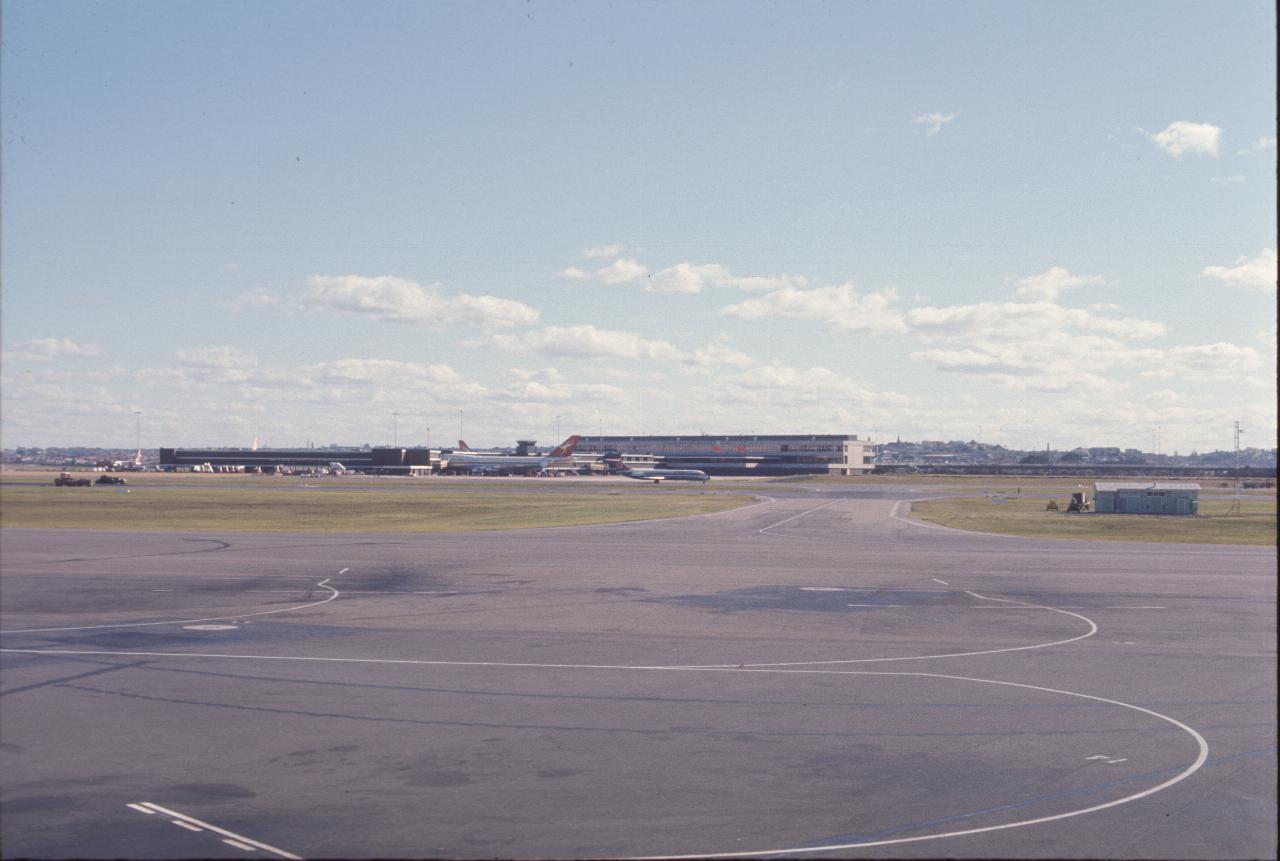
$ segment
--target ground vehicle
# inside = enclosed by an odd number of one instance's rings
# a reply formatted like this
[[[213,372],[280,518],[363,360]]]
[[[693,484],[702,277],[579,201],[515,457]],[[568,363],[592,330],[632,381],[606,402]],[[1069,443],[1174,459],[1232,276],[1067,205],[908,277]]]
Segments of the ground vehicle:
[[[71,473],[67,472],[62,472],[54,481],[55,486],[82,486],[86,487],[91,485],[90,479],[73,477]]]
[[[123,477],[104,474],[97,479],[95,484],[100,485],[126,485],[128,480]]]

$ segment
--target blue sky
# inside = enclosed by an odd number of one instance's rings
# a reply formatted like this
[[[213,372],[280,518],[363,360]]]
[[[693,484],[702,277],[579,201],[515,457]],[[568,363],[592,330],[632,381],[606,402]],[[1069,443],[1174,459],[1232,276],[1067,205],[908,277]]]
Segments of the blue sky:
[[[579,433],[849,432],[884,439],[975,439],[1018,447],[1119,445],[1168,452],[1230,448],[1233,419],[1245,426],[1244,444],[1274,446],[1276,427],[1275,17],[1270,3],[453,3],[5,3],[2,9],[3,295],[0,431],[4,445],[132,445],[139,421],[144,446],[425,442],[493,444]]]

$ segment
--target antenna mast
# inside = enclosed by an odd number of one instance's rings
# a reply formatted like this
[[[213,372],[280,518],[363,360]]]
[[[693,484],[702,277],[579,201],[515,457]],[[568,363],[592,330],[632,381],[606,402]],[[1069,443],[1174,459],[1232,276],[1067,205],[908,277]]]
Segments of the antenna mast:
[[[1234,453],[1235,457],[1233,502],[1227,515],[1241,515],[1240,496],[1241,477],[1240,472],[1240,437],[1243,432],[1240,426],[1240,422],[1237,420],[1233,422]]]

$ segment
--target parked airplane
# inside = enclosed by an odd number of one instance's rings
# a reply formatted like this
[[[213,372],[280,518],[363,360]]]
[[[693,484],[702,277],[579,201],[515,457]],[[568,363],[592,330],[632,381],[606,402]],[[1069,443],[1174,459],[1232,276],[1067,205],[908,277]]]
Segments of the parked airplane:
[[[508,473],[532,473],[573,466],[572,454],[580,439],[579,435],[572,435],[547,455],[509,455],[497,453],[483,453],[461,450],[446,455],[447,464],[446,469],[456,472],[462,471]]]

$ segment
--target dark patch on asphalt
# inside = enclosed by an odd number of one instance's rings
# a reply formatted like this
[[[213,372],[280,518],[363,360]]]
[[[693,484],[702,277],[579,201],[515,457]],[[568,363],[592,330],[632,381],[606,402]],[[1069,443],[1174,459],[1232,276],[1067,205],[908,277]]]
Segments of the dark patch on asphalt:
[[[156,790],[154,794],[159,797],[164,797],[169,803],[195,803],[254,798],[258,794],[242,786],[229,783],[188,783],[169,786]]]
[[[763,586],[702,595],[683,595],[664,598],[644,599],[659,603],[675,604],[718,612],[769,611],[781,610],[807,612],[840,613],[852,613],[884,607],[939,607],[971,604],[973,600],[960,593],[893,590],[839,589],[835,591],[816,591],[793,586]]]
[[[594,593],[607,594],[613,594],[624,595],[647,592],[647,589],[639,587],[605,587],[592,590]]]
[[[151,627],[169,629],[161,631],[145,631],[137,630],[96,632],[85,634],[70,632],[57,636],[35,635],[51,646],[93,647],[112,650],[162,651],[190,645],[231,644],[239,645],[282,642],[350,635],[359,632],[345,627],[274,622],[248,621],[224,630],[189,630],[183,624],[173,623],[158,624]],[[185,624],[232,624],[233,616],[224,618]]]
[[[3,804],[6,814],[66,812],[77,810],[83,806],[82,800],[74,797],[64,796],[37,795],[7,800]]]
[[[474,782],[472,778],[462,772],[443,770],[419,770],[405,780],[406,784],[413,786],[423,787],[446,788],[466,785]]]

